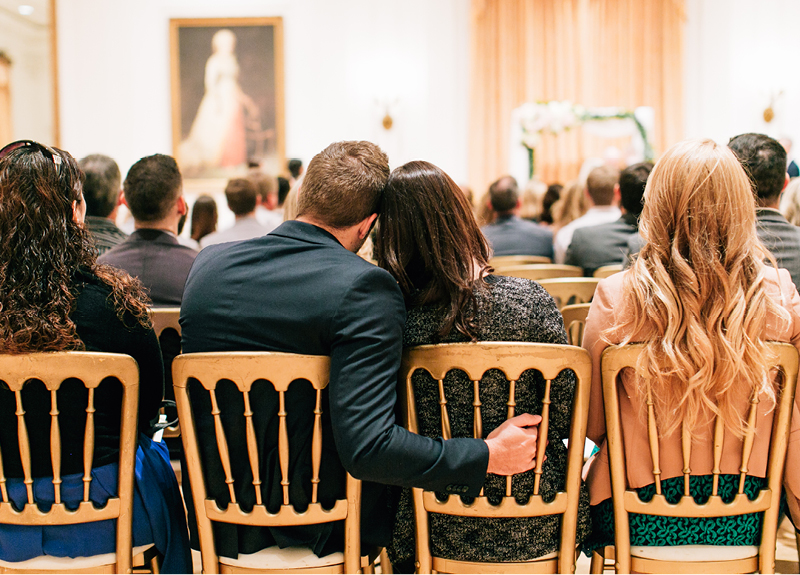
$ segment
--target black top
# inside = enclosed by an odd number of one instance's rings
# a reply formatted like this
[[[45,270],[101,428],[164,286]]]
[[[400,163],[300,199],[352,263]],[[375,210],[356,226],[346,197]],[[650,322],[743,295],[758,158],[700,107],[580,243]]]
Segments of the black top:
[[[560,516],[497,519],[447,516],[433,513],[429,515],[432,545],[431,550],[435,556],[468,561],[527,561],[558,549]],[[553,299],[538,283],[521,278],[490,276],[486,279],[491,285],[488,292],[475,291],[479,306],[477,340],[482,341],[530,342],[567,344],[562,318]],[[548,443],[541,481],[540,492],[545,500],[551,500],[566,478],[567,450],[562,440],[569,436],[575,380],[570,372],[562,372],[552,383]],[[471,437],[473,433],[473,384],[464,372],[453,371],[444,379],[452,437]],[[506,419],[509,384],[500,370],[488,370],[481,380],[480,393],[484,435],[488,434]],[[420,433],[433,437],[441,434],[441,418],[438,384],[427,372],[420,371],[412,376]],[[409,309],[404,335],[404,347],[440,343],[436,334],[442,323],[445,311],[441,306],[428,305]],[[400,501],[390,554],[393,563],[403,563],[413,558],[415,534],[410,490],[404,490]],[[541,414],[544,381],[540,373],[529,370],[522,374],[516,385],[516,414]],[[514,476],[511,493],[521,502],[527,501],[533,491],[534,471]],[[584,487],[581,494],[576,540],[579,545],[589,531],[588,494]],[[506,478],[488,473],[485,484],[485,495],[495,503],[505,495]],[[468,341],[466,337],[453,329],[441,343]]]
[[[144,328],[128,313],[120,320],[109,298],[112,289],[91,273],[78,272],[74,288],[78,295],[72,318],[86,351],[121,353],[131,355],[138,363],[140,376],[139,429],[146,432],[149,428],[149,423],[157,414],[163,394],[163,366],[158,341],[153,330]],[[62,446],[62,475],[83,472],[83,444],[88,392],[81,382],[73,379],[64,382],[57,394]],[[34,381],[23,387],[22,398],[32,454],[33,476],[46,477],[53,475],[50,457],[50,395],[41,382]],[[118,458],[121,405],[121,386],[112,378],[101,383],[95,393],[95,447],[93,468],[115,462]],[[9,477],[23,477],[17,439],[16,404],[13,392],[2,386],[0,390],[0,446],[5,474]]]

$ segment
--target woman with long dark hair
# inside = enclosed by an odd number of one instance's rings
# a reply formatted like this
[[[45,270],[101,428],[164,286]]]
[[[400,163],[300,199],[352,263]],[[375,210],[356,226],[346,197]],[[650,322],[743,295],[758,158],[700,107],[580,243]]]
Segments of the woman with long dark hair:
[[[405,297],[408,313],[404,334],[404,346],[451,342],[486,341],[517,341],[567,344],[562,318],[552,298],[538,283],[518,278],[494,276],[488,264],[490,250],[459,187],[441,169],[427,162],[414,161],[393,170],[385,191],[379,223],[375,233],[374,255],[378,263],[396,278]],[[434,555],[458,560],[491,561],[526,561],[558,550],[559,517],[504,519],[449,517],[432,514],[430,521]],[[561,439],[568,436],[575,379],[565,373],[557,378],[552,388],[549,436],[541,494],[547,500],[564,481],[568,453]],[[492,370],[481,379],[481,396],[486,434],[505,421],[508,383],[500,371]],[[390,553],[391,560],[401,568],[410,569],[414,556],[414,533],[410,491],[403,490]],[[472,437],[473,386],[464,373],[458,373],[449,404],[453,437]],[[440,428],[437,383],[423,373],[414,376],[420,433],[438,437]],[[527,371],[518,381],[516,413],[540,413],[544,383],[539,375]],[[514,496],[523,501],[533,492],[532,471],[514,477]],[[484,491],[489,498],[505,495],[505,478],[489,474]],[[588,532],[588,501],[583,497],[579,516],[577,541],[581,542]]]
[[[148,317],[148,298],[140,282],[123,272],[96,263],[97,254],[92,239],[83,226],[85,208],[82,190],[82,173],[71,154],[30,141],[10,143],[0,153],[0,352],[8,354],[78,350],[131,354],[140,370],[139,431],[149,432],[163,396],[163,367],[159,346]],[[182,503],[166,448],[141,433],[136,458],[136,483],[134,509],[134,546],[152,543],[165,555],[164,572],[189,572],[191,568]],[[115,525],[110,520],[77,526],[31,527],[0,526],[0,561],[17,562],[43,555],[71,557],[96,555],[115,551]],[[93,475],[99,485],[116,485],[121,401],[121,388],[111,382],[102,382],[95,394],[95,444]],[[34,484],[53,481],[49,454],[49,396],[33,381],[22,390],[31,444]],[[83,465],[81,453],[84,431],[82,420],[65,426],[63,418],[67,413],[78,419],[86,405],[86,389],[66,386],[59,393],[59,406],[62,416],[63,488],[81,480]],[[0,390],[0,441],[3,446],[3,469],[10,483],[22,482],[21,462],[13,447],[16,443],[15,395],[3,386]]]

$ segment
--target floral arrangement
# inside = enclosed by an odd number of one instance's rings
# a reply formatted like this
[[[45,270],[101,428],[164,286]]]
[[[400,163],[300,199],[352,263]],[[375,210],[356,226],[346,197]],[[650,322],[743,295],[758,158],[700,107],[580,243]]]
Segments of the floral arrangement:
[[[530,162],[530,177],[534,172],[534,154],[535,148],[540,142],[542,133],[548,133],[557,134],[589,121],[596,121],[620,119],[629,119],[633,121],[644,143],[645,148],[644,153],[646,160],[652,160],[653,154],[646,129],[632,111],[619,107],[605,107],[589,108],[579,105],[575,105],[566,100],[562,101],[553,100],[548,102],[527,103],[521,106],[522,143],[528,150]]]

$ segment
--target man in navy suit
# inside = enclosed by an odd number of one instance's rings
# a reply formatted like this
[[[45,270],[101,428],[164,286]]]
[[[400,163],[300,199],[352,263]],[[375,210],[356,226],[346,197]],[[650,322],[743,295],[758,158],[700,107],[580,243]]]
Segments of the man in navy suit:
[[[496,221],[485,226],[481,230],[491,245],[494,256],[519,255],[543,256],[553,259],[553,235],[551,230],[520,218],[518,213],[521,206],[517,181],[512,176],[504,176],[492,184],[489,189],[489,200],[493,209],[497,214]]]
[[[343,494],[343,468],[364,482],[362,490],[362,542],[383,547],[389,540],[393,515],[386,485],[411,486],[476,497],[488,472],[509,476],[532,467],[538,416],[513,419],[484,439],[430,439],[407,432],[395,424],[397,374],[401,356],[405,305],[394,277],[356,255],[375,222],[383,189],[389,176],[388,159],[378,147],[367,142],[335,142],[310,161],[298,200],[298,219],[286,222],[265,237],[206,248],[199,254],[187,281],[181,314],[183,352],[232,351],[275,351],[331,356],[331,369],[323,425],[326,430],[320,486],[322,500]],[[272,545],[305,545],[321,556],[341,546],[340,526],[328,525],[286,529],[247,527],[214,524],[218,553],[233,557]],[[195,412],[209,491],[221,504],[227,502],[228,490],[216,451],[207,393],[198,392],[191,395],[198,400]],[[251,404],[266,454],[277,449],[277,425],[271,426],[266,415],[277,411],[275,394],[253,388]],[[246,509],[254,500],[252,486],[241,480],[250,472],[245,443],[230,442],[233,476],[243,485],[240,502]],[[293,504],[301,507],[309,500],[310,470],[299,464],[290,470]],[[280,477],[275,456],[262,484],[265,501],[280,500]],[[309,389],[293,384],[287,393],[288,418],[314,399]],[[311,425],[298,424],[290,435],[290,450],[302,450],[301,462],[310,451]],[[241,396],[222,386],[216,391],[219,403],[241,413]]]

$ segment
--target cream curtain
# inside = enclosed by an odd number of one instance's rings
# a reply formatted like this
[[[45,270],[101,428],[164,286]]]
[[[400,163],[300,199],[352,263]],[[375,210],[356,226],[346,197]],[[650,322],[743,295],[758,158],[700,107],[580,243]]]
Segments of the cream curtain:
[[[567,100],[587,106],[652,106],[655,112],[655,126],[650,140],[657,155],[683,137],[682,53],[683,49],[684,0],[472,0],[470,182],[479,198],[493,180],[507,172],[510,116],[513,109],[527,101]],[[581,164],[586,157],[600,156],[607,146],[615,145],[624,151],[628,141],[604,140],[576,129],[557,135],[545,135],[536,150],[536,173],[545,182],[565,182],[577,176]]]

